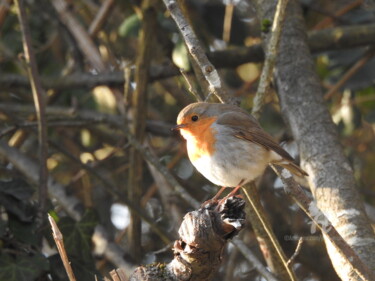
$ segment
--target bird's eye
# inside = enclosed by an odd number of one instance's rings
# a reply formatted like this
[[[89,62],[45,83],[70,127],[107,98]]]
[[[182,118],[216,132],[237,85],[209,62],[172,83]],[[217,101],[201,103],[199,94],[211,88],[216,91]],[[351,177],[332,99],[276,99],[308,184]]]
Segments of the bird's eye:
[[[195,122],[199,119],[197,115],[193,115],[191,118],[192,121]]]

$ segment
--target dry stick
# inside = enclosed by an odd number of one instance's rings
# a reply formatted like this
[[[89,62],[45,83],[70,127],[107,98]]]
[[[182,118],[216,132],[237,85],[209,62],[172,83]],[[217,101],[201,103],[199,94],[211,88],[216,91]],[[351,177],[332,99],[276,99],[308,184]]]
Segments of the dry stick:
[[[124,272],[120,269],[115,269],[110,272],[111,277],[113,281],[127,281],[128,279]]]
[[[362,4],[363,2],[363,0],[357,0],[345,6],[341,9],[336,12],[333,16],[328,16],[313,27],[313,30],[319,30],[325,28],[333,23],[334,19],[338,18],[344,15],[355,8],[356,8]]]
[[[146,132],[146,123],[148,96],[149,73],[149,69],[153,54],[151,46],[153,45],[156,22],[156,13],[149,0],[144,0],[142,4],[141,15],[142,20],[141,29],[139,37],[139,51],[136,60],[135,83],[137,85],[132,97],[133,117],[132,131],[138,142],[143,143]],[[128,197],[136,204],[140,204],[142,194],[143,170],[143,160],[136,148],[132,147],[129,152],[129,162],[130,164],[128,176]],[[129,249],[132,256],[138,263],[141,259],[142,255],[141,248],[141,239],[142,235],[141,224],[141,220],[136,213],[131,212],[131,219],[128,230]]]
[[[365,25],[356,25],[344,27],[331,28],[318,31],[309,32],[308,43],[312,53],[318,53],[324,51],[353,48],[363,46],[375,44],[375,24],[367,24]],[[123,86],[124,82],[124,76],[123,71],[115,71],[108,73],[99,73],[94,75],[89,73],[78,73],[57,79],[49,76],[42,77],[42,84],[45,88],[49,88],[61,90],[76,88],[82,88],[89,89],[99,85]],[[238,47],[220,51],[208,52],[210,58],[217,67],[235,67],[246,62],[262,62],[264,59],[264,54],[260,44],[257,44],[250,47]],[[3,89],[28,88],[30,83],[23,75],[1,73],[0,78],[0,84]],[[153,81],[179,75],[180,73],[178,68],[170,65],[166,66],[156,65],[150,68],[150,79]]]
[[[0,4],[0,30],[1,28],[10,8],[12,1],[13,0],[2,0]]]
[[[257,118],[259,118],[264,104],[265,97],[269,94],[271,82],[273,75],[273,71],[277,56],[282,29],[282,25],[284,21],[285,17],[288,0],[279,0],[276,9],[273,21],[271,37],[266,48],[266,57],[261,75],[259,84],[256,96],[254,98],[254,105],[251,113]],[[270,240],[291,280],[295,280],[295,276],[291,268],[288,266],[286,258],[273,232],[269,227],[264,220],[263,209],[260,203],[248,196],[247,191],[244,187],[243,190],[247,196],[249,201],[257,214],[262,224],[264,229],[268,235]]]
[[[276,9],[273,21],[272,30],[271,28],[272,33],[265,52],[266,57],[262,71],[259,84],[256,95],[254,98],[254,105],[252,111],[252,115],[258,119],[261,113],[266,95],[268,95],[270,90],[271,82],[273,75],[274,66],[276,62],[278,50],[282,29],[282,25],[285,18],[285,13],[288,2],[288,0],[279,0]]]
[[[223,40],[228,43],[229,43],[230,39],[232,22],[233,17],[234,7],[233,0],[229,0],[227,4],[226,4],[224,21],[223,28]]]
[[[247,246],[243,241],[237,238],[233,240],[232,241],[232,242],[248,261],[252,262],[251,263],[261,275],[269,281],[278,281],[278,280],[272,273],[268,271],[254,254]]]
[[[185,70],[181,68],[180,71],[180,72],[184,78],[186,82],[187,83],[189,88],[188,89],[190,93],[194,96],[196,100],[200,102],[202,101],[201,97],[197,94],[196,89],[194,89],[192,85],[191,80],[188,75],[188,74]]]
[[[363,57],[354,64],[343,76],[324,96],[324,99],[327,100],[331,98],[346,82],[364,66],[370,59],[374,57],[375,53],[375,47],[371,47],[363,56]]]
[[[63,262],[65,269],[68,275],[69,280],[72,281],[76,281],[76,279],[70,263],[68,259],[67,253],[66,253],[63,241],[63,236],[53,218],[48,214],[48,218],[52,228],[53,236],[61,258]]]
[[[304,241],[303,237],[300,237],[297,244],[295,251],[292,256],[291,256],[287,262],[288,267],[294,260],[298,255],[300,251],[302,248],[303,243]]]
[[[246,197],[248,202],[251,204],[252,208],[256,214],[259,219],[271,242],[274,247],[279,258],[282,262],[287,272],[290,279],[290,280],[295,281],[297,280],[295,275],[291,268],[288,266],[287,261],[285,255],[278,242],[273,232],[269,226],[268,222],[265,219],[263,208],[254,202],[253,198],[249,194],[247,188],[241,188],[244,193]]]
[[[254,232],[256,236],[261,250],[264,258],[268,266],[274,274],[278,276],[280,279],[285,280],[291,279],[286,264],[287,259],[274,233],[266,213],[261,202],[255,183],[250,183],[242,188],[252,195],[249,197],[245,198],[252,202],[248,202],[249,211],[247,217],[254,229]],[[291,278],[295,278],[294,276]]]
[[[220,78],[216,69],[209,60],[206,54],[194,32],[192,28],[189,24],[182,12],[178,4],[175,0],[162,0],[171,14],[179,29],[183,37],[187,47],[190,53],[201,70],[202,73],[207,81],[209,85],[209,91],[217,96],[220,101],[224,103],[236,104],[235,99],[228,93],[223,89]]]
[[[124,126],[119,124],[119,126],[128,139],[129,143],[137,149],[142,155],[144,159],[150,163],[165,177],[168,182],[173,188],[180,196],[181,198],[185,200],[188,204],[197,209],[200,207],[200,203],[188,193],[186,191],[173,175],[168,169],[168,168],[161,164],[158,158],[151,153],[148,148],[145,147],[137,141],[133,134],[131,134],[129,130]]]
[[[101,6],[94,19],[89,28],[88,32],[91,37],[95,37],[98,32],[104,23],[112,9],[114,5],[115,1],[116,0],[106,0]]]
[[[99,52],[97,48],[92,40],[89,35],[78,20],[73,16],[69,9],[68,3],[64,0],[52,0],[53,5],[59,15],[62,22],[67,26],[69,30],[72,34],[77,42],[82,52],[94,68],[100,72],[105,71],[106,67],[102,60]]]
[[[45,108],[46,104],[45,97],[45,93],[41,85],[35,57],[32,47],[30,32],[29,27],[26,21],[26,13],[23,4],[23,0],[15,0],[15,4],[21,28],[23,42],[23,46],[26,64],[34,101],[38,125],[39,159],[40,163],[39,176],[39,198],[40,218],[44,217],[45,208],[48,192],[47,184],[48,178],[47,159],[48,155],[47,134],[47,128],[45,114]]]
[[[348,263],[352,265],[354,271],[365,281],[375,280],[375,276],[369,269],[360,259],[354,251],[340,235],[331,223],[326,217],[323,212],[319,212],[319,216],[313,216],[310,210],[314,209],[319,210],[314,201],[313,201],[305,194],[303,190],[293,178],[289,171],[278,166],[270,165],[283,182],[285,191],[288,194],[293,198],[300,207],[310,218],[317,226],[329,239],[336,248],[339,253],[346,259]],[[324,218],[324,226],[321,219],[317,220],[316,217]]]

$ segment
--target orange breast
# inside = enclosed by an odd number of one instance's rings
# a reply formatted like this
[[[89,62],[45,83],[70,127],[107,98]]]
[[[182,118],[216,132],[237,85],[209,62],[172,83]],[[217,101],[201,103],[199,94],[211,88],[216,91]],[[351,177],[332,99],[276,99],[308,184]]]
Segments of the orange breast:
[[[187,145],[188,153],[189,157],[192,162],[204,156],[208,156],[212,155],[215,151],[215,137],[216,133],[217,133],[215,129],[211,127],[212,123],[217,119],[211,116],[210,118],[206,118],[201,120],[195,124],[194,123],[187,127],[183,129],[185,135],[187,140]]]

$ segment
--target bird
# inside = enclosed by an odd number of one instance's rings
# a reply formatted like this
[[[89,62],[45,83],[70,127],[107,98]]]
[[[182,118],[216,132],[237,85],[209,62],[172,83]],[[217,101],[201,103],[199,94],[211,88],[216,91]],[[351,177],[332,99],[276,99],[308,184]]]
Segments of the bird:
[[[288,170],[293,174],[300,177],[308,176],[308,174],[295,163],[293,157],[280,146],[275,139],[262,128],[256,119],[245,110],[235,105],[218,103],[201,102],[197,102],[188,105],[179,112],[177,119],[177,125],[172,129],[179,130],[182,136],[186,141],[188,156],[194,167],[207,179],[214,184],[222,187],[213,199],[217,199],[222,192],[228,187],[234,188],[229,196],[234,195],[240,187],[254,180],[263,174],[267,166],[270,164],[278,165]]]

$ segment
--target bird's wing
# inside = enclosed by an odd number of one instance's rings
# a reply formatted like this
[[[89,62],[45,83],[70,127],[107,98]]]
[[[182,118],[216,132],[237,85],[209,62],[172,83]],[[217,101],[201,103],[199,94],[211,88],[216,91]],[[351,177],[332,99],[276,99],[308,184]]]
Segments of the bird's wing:
[[[234,136],[238,138],[246,140],[257,144],[262,146],[268,150],[272,150],[278,154],[286,160],[293,162],[294,160],[289,153],[284,150],[273,138],[272,136],[262,129],[256,119],[252,116],[248,114],[241,111],[234,112],[228,112],[220,115],[216,121],[217,124],[222,125],[229,126],[233,131]]]

